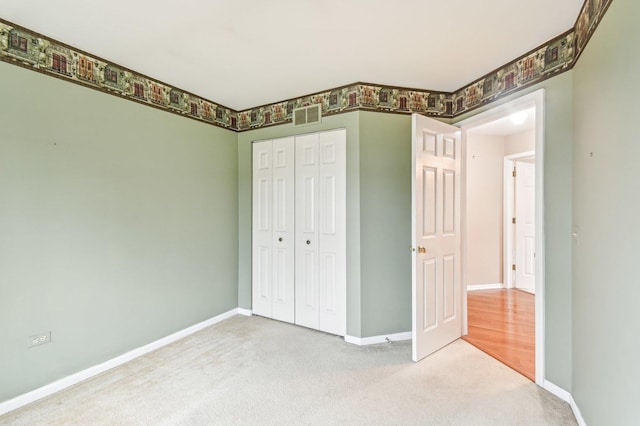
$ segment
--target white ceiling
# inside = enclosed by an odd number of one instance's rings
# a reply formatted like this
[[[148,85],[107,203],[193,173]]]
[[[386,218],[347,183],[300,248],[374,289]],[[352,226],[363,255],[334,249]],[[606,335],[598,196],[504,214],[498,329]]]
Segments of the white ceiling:
[[[517,123],[512,120],[511,116],[507,116],[485,124],[469,129],[469,133],[496,136],[507,136],[531,130],[533,130],[535,126],[535,106],[521,111],[527,114],[523,122],[519,122]]]
[[[388,85],[444,91],[454,91],[571,28],[579,13],[583,0],[248,0],[115,0],[99,1],[77,0],[0,0],[0,17],[111,61],[237,110],[241,110],[360,81]]]

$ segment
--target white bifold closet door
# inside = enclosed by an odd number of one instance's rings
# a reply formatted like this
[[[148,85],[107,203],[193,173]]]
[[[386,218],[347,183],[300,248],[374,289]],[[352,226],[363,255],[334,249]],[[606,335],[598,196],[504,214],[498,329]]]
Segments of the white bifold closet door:
[[[252,272],[253,310],[255,314],[288,322],[294,322],[295,301],[294,292],[294,138],[291,137],[253,143],[253,241]]]
[[[295,291],[296,308],[295,322],[300,325],[339,335],[345,335],[346,329],[346,130],[339,130],[296,137],[296,206]]]
[[[252,264],[253,312],[258,315],[285,321],[339,335],[346,335],[346,133],[344,129],[312,134],[253,143],[253,199]]]

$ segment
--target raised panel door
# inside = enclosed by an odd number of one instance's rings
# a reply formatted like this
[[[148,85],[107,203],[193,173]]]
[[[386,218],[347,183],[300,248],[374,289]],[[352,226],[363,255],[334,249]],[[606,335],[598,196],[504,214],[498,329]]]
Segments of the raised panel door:
[[[459,129],[414,113],[412,117],[412,171],[412,224],[413,256],[412,269],[413,358],[416,362],[461,336],[460,241],[460,217],[459,213],[460,197],[460,142]]]

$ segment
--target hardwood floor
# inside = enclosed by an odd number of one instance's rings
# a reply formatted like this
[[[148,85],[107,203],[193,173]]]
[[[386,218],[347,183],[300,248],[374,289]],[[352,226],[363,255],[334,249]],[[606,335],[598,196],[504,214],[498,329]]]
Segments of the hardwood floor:
[[[462,338],[468,342],[535,382],[535,296],[522,291],[509,289],[493,290],[472,291],[467,294],[468,312],[468,335]]]

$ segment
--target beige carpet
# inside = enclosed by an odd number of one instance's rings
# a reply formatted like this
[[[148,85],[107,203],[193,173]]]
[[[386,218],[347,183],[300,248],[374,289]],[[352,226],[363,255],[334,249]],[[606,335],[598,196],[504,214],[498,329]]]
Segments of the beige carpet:
[[[568,405],[512,370],[463,341],[457,341],[419,363],[411,362],[411,342],[399,342],[363,347],[347,344],[341,338],[262,318],[237,316],[175,343],[38,402],[0,417],[1,425],[206,425],[269,424],[428,425],[572,425],[577,424]]]

